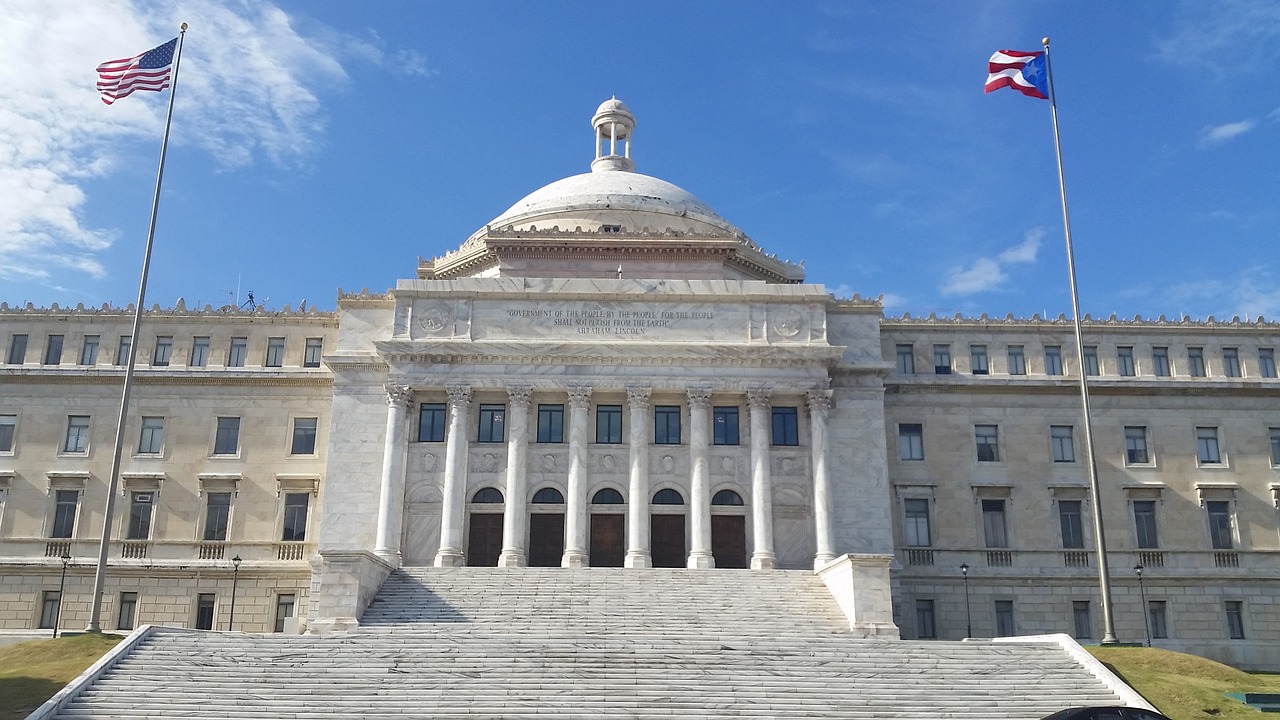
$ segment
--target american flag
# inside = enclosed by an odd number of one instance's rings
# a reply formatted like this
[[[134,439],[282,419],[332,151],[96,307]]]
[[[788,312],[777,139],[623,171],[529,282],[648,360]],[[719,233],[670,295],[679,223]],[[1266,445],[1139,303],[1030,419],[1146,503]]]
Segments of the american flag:
[[[110,105],[116,100],[127,96],[137,90],[160,91],[170,86],[171,71],[178,38],[170,41],[134,57],[107,61],[96,67],[99,77],[97,87],[104,103]]]

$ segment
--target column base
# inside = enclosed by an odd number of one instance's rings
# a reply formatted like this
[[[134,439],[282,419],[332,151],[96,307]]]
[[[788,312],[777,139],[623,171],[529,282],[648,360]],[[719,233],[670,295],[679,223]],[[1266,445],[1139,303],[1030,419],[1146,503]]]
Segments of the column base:
[[[814,571],[817,572],[829,564],[836,559],[836,555],[829,553],[823,553],[815,555],[814,566]]]
[[[498,566],[511,568],[518,567],[527,567],[527,556],[523,550],[513,550],[509,551],[505,550],[501,552],[498,561]]]
[[[399,568],[402,564],[402,556],[399,551],[390,549],[375,549],[374,554],[396,568]]]
[[[715,568],[715,561],[711,552],[707,551],[692,551],[688,557],[687,568],[692,569],[711,569]]]
[[[562,557],[561,567],[568,568],[580,568],[589,566],[589,556],[584,552],[573,550],[566,550]]]
[[[652,561],[650,553],[646,550],[629,550],[624,560],[624,567],[629,568],[652,568]]]
[[[441,549],[436,556],[434,563],[434,567],[462,567],[465,563],[465,557],[463,553],[457,550],[449,549]]]
[[[772,570],[777,568],[776,556],[772,553],[754,553],[751,559],[750,566],[752,570]]]

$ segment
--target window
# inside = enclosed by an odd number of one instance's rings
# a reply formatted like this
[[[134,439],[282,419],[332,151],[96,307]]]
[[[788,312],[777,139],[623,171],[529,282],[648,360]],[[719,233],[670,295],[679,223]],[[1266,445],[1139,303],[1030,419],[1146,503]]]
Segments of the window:
[[[323,338],[307,338],[304,352],[303,368],[317,368],[321,366],[323,350]]]
[[[1197,443],[1197,458],[1200,465],[1213,464],[1221,464],[1221,458],[1218,437],[1218,429],[1214,427],[1197,427],[1196,431]]]
[[[1223,374],[1227,377],[1237,378],[1242,376],[1238,348],[1223,348],[1222,352],[1223,366]]]
[[[205,522],[203,536],[203,541],[216,542],[226,541],[228,532],[232,493],[228,492],[211,492],[206,495]]]
[[[131,336],[122,336],[119,341],[115,365],[120,366],[124,366],[128,364],[129,358],[131,351]]]
[[[977,460],[981,462],[999,462],[998,438],[998,427],[994,425],[975,425],[975,437],[977,453]]]
[[[1091,624],[1090,601],[1073,601],[1073,617],[1074,637],[1077,639],[1086,639],[1092,637]]]
[[[1026,360],[1024,347],[1020,345],[1008,346],[1007,354],[1008,362],[1008,371],[1010,375],[1026,375]]]
[[[1243,601],[1226,601],[1224,605],[1228,631],[1228,634],[1231,639],[1244,639],[1245,635],[1243,623]]]
[[[162,453],[164,442],[164,417],[144,416],[142,420],[142,424],[137,454],[158,454]]]
[[[238,439],[240,427],[240,417],[218,417],[213,455],[234,455],[238,453]]]
[[[89,444],[89,436],[90,420],[89,416],[69,416],[65,441],[63,449],[64,453],[87,453]]]
[[[8,356],[8,364],[15,365],[20,365],[24,363],[26,352],[28,336],[25,334],[16,334],[12,336]]]
[[[917,600],[915,601],[916,615],[916,634],[918,639],[932,639],[936,638],[934,603],[932,599]]]
[[[535,493],[531,502],[534,504],[564,504],[564,499],[562,494],[557,490],[553,488],[542,488]]]
[[[1193,377],[1206,377],[1206,371],[1202,347],[1188,347],[1188,356],[1189,374]]]
[[[42,629],[49,629],[56,628],[58,625],[61,600],[61,595],[59,591],[43,591],[41,598],[41,613],[38,627]]]
[[[507,405],[480,405],[480,428],[476,433],[476,442],[503,442],[508,436],[504,430],[507,423]]]
[[[564,406],[560,404],[542,404],[538,405],[537,443],[564,443]]]
[[[293,429],[291,447],[291,455],[311,455],[315,453],[318,418],[295,418],[293,422]]]
[[[1277,378],[1277,373],[1274,352],[1273,348],[1262,348],[1258,349],[1259,373],[1263,378]]]
[[[1152,347],[1152,368],[1154,375],[1161,377],[1167,377],[1171,376],[1171,367],[1169,357],[1168,347]]]
[[[1062,548],[1067,549],[1081,549],[1085,547],[1083,527],[1082,508],[1082,500],[1058,500],[1058,506],[1062,539]]]
[[[598,405],[596,411],[596,443],[603,444],[617,444],[622,442],[622,405]]]
[[[896,364],[897,372],[901,374],[915,374],[914,361],[914,346],[911,344],[898,344],[896,347]]]
[[[952,366],[950,346],[939,344],[933,346],[933,352],[935,373],[940,375],[951,374],[952,370]]]
[[[67,539],[73,537],[80,494],[80,490],[55,490],[55,506],[52,531],[49,538],[58,539]]]
[[[285,338],[281,337],[270,337],[268,341],[264,367],[282,367],[284,358],[285,348]]]
[[[194,337],[190,362],[190,367],[205,367],[208,361],[210,342],[209,337]]]
[[[984,537],[986,548],[1005,548],[1009,547],[1004,499],[982,499],[982,508]]]
[[[1206,508],[1212,549],[1228,550],[1233,548],[1232,518],[1229,501],[1206,501]]]
[[[247,337],[231,338],[226,367],[244,367],[247,351]]]
[[[725,489],[716,492],[712,499],[712,506],[743,506],[744,502],[739,494],[732,490]],[[619,503],[621,503],[621,497],[619,494]],[[601,493],[606,492],[602,490]]]
[[[669,488],[664,488],[655,493],[652,500],[652,504],[659,505],[684,505],[684,500],[681,494],[676,490]]]
[[[130,512],[126,536],[127,540],[149,540],[153,510],[154,492],[131,492],[130,497]]]
[[[1070,463],[1075,462],[1072,426],[1050,426],[1052,460],[1056,463]]]
[[[918,423],[902,423],[898,424],[899,454],[901,460],[924,460],[923,441],[923,425]]]
[[[285,632],[286,620],[295,616],[296,598],[295,594],[280,594],[277,599],[275,618],[273,629],[274,632]]]
[[[48,365],[60,365],[64,339],[64,335],[48,335],[46,349],[43,364]]]
[[[1133,350],[1132,346],[1122,346],[1117,348],[1117,371],[1120,376],[1134,376],[1136,373]]]
[[[152,362],[152,366],[169,366],[172,352],[172,336],[159,336],[156,339]]]
[[[739,407],[714,407],[713,412],[713,445],[719,445],[734,446],[739,445],[740,440],[739,431]]]
[[[209,593],[199,593],[197,597],[195,623],[196,629],[207,630],[213,630],[215,611],[215,594]]]
[[[1137,545],[1138,549],[1155,549],[1159,547],[1155,509],[1155,500],[1135,500],[1132,502]]]
[[[1085,346],[1083,354],[1085,373],[1089,376],[1096,376],[1100,375],[1100,371],[1098,357],[1097,346]]]
[[[421,403],[420,408],[418,438],[418,442],[443,442],[445,438],[446,418],[446,405],[442,403]]]
[[[986,345],[972,345],[970,348],[971,362],[971,373],[977,375],[985,375],[989,373],[989,359]]]
[[[1149,628],[1153,639],[1168,639],[1167,606],[1166,601],[1149,601],[1148,606]]]
[[[17,415],[0,415],[0,453],[11,453],[14,449]],[[1277,447],[1277,433],[1273,432],[1273,457]]]
[[[1271,462],[1273,466],[1280,467],[1280,428],[1269,428],[1269,433]],[[0,451],[5,450],[4,435],[4,416],[0,416]],[[12,439],[12,429],[10,432],[10,439]]]
[[[119,598],[116,630],[133,630],[135,623],[137,603],[137,592],[121,592]]]
[[[1014,605],[1013,601],[1007,600],[997,600],[994,604],[996,623],[996,636],[1002,637],[1015,635],[1016,631],[1014,613]]]
[[[285,503],[282,532],[282,541],[290,541],[301,542],[306,540],[307,520],[310,494],[304,493],[287,493],[285,497]]]
[[[1055,345],[1044,347],[1044,356],[1045,374],[1053,376],[1059,376],[1063,375],[1063,364],[1062,359],[1061,346]]]
[[[772,445],[777,446],[798,446],[798,418],[797,407],[773,407],[772,412]]]
[[[931,531],[929,509],[929,500],[922,498],[906,498],[904,502],[904,532],[907,545],[913,547],[931,547]]]
[[[85,335],[83,342],[79,364],[85,366],[96,366],[100,341],[100,336],[96,335]]]
[[[1131,464],[1145,464],[1150,462],[1146,432],[1146,426],[1126,426],[1124,430],[1126,453],[1126,463]]]
[[[680,413],[680,406],[655,406],[655,444],[680,444],[681,440]]]
[[[501,491],[496,488],[490,487],[479,489],[472,497],[471,502],[478,504],[502,504],[504,501]]]

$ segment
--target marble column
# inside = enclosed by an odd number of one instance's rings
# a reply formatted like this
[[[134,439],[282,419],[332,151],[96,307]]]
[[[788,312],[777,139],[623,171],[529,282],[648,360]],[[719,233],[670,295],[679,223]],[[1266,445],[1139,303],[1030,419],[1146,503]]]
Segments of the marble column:
[[[832,394],[831,390],[810,390],[807,395],[807,403],[810,413],[810,427],[813,474],[813,487],[816,552],[814,562],[815,571],[821,569],[835,559],[832,519],[831,487],[828,466],[829,445],[828,416]]]
[[[400,547],[404,507],[404,498],[407,446],[407,411],[412,402],[413,391],[407,386],[388,384],[386,388],[387,416],[382,469],[375,554],[398,568],[402,558]]]
[[[753,551],[751,561],[751,569],[772,569],[776,567],[776,559],[773,542],[772,488],[770,468],[771,391],[764,389],[748,390],[751,442]]]
[[[436,567],[454,567],[463,565],[465,561],[462,536],[464,523],[465,494],[468,466],[471,388],[467,386],[447,386],[450,416],[447,441],[440,546],[435,561]]]
[[[498,563],[500,567],[524,567],[527,563],[528,518],[527,495],[527,454],[529,439],[529,415],[531,387],[512,387],[508,389],[509,401],[507,420],[508,444],[504,518],[503,527],[503,544]]]
[[[565,530],[565,547],[562,559],[562,567],[584,567],[588,565],[587,527],[588,523],[587,507],[589,428],[589,407],[591,395],[591,387],[571,387],[568,391],[570,409],[569,424],[569,469],[567,483]]]
[[[651,388],[645,387],[627,388],[630,421],[629,440],[630,468],[628,510],[628,548],[624,562],[626,568],[646,568],[652,566],[650,543],[649,496],[649,413]]]
[[[688,568],[709,569],[715,566],[711,542],[711,534],[709,452],[709,437],[711,421],[709,403],[711,391],[707,389],[692,388],[687,391],[689,403],[689,427],[691,471],[690,490],[691,547],[687,564]]]

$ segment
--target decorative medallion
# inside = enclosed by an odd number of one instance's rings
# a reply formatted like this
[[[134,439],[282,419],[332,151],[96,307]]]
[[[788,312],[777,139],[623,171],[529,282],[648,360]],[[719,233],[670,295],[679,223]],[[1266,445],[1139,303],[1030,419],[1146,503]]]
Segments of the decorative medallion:
[[[806,321],[804,314],[794,307],[784,307],[772,315],[772,326],[775,333],[784,338],[795,338],[805,329]]]
[[[452,321],[452,315],[451,308],[445,303],[432,303],[415,308],[414,315],[418,329],[425,334],[433,335],[442,334]]]

